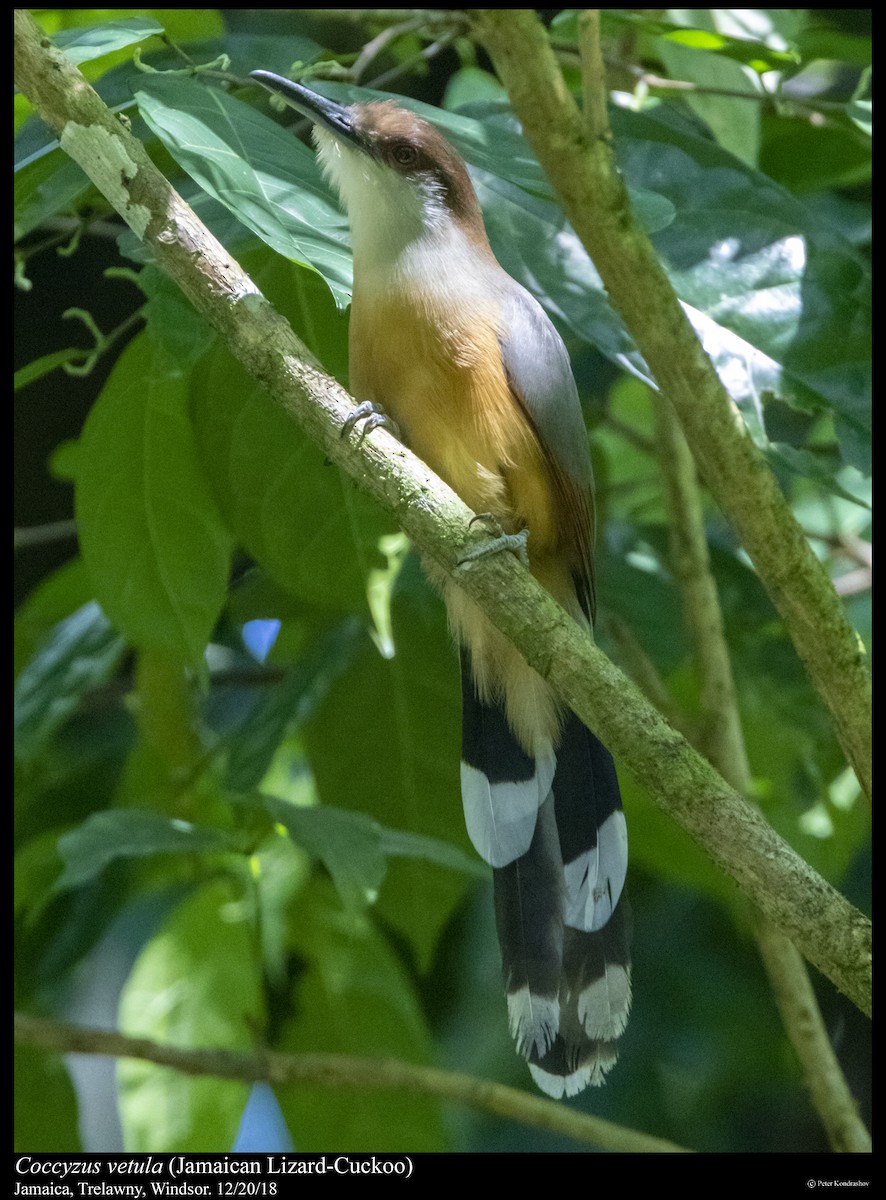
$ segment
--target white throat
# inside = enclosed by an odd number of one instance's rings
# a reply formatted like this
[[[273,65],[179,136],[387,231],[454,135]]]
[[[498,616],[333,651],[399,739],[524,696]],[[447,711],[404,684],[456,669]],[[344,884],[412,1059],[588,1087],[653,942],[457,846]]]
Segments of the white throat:
[[[336,189],[348,213],[354,258],[355,274],[361,288],[389,287],[399,280],[421,277],[430,282],[440,275],[463,269],[471,260],[476,271],[476,253],[444,204],[438,187],[431,181],[404,178],[391,168],[376,162],[359,149],[349,147],[321,128],[315,127],[314,138],[324,173]]]

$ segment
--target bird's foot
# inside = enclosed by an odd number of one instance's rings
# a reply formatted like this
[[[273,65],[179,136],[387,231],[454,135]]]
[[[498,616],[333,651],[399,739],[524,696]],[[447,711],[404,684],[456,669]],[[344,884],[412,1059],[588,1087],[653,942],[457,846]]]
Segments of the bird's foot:
[[[345,421],[340,434],[341,438],[347,438],[359,422],[364,422],[359,436],[358,444],[362,442],[369,432],[379,427],[384,427],[399,440],[401,440],[400,430],[396,423],[387,414],[381,406],[369,401],[365,401],[357,405]]]
[[[497,518],[491,513],[473,515],[469,523],[469,527],[478,522],[485,523],[491,535],[479,544],[466,551],[456,565],[462,566],[471,562],[505,551],[515,554],[525,567],[529,568],[528,545],[528,529],[523,529],[517,533],[509,534],[504,532]]]

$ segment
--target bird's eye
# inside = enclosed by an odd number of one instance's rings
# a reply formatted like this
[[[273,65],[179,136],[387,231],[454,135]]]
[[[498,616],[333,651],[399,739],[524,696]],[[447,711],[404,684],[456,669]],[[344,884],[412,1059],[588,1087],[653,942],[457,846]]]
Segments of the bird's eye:
[[[418,151],[412,146],[404,142],[393,147],[392,156],[395,162],[402,166],[410,166],[414,165],[418,158]]]

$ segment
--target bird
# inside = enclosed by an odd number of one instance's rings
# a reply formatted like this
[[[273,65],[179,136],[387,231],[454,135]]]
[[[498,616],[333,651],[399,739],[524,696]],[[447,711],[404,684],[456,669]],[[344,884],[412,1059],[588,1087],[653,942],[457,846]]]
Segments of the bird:
[[[500,266],[490,247],[479,202],[465,163],[435,125],[390,99],[340,105],[295,81],[258,69],[251,77],[311,121],[320,164],[348,213],[355,273],[349,327],[350,390],[359,403],[347,425],[392,421],[406,444],[493,528],[486,545],[490,553],[521,538],[530,571],[582,628],[591,631],[595,613],[593,481],[586,428],[566,346],[539,302]],[[627,866],[627,832],[615,767],[610,753],[442,569],[426,558],[423,569],[442,594],[460,655],[462,690],[461,792],[467,831],[477,852],[492,869],[495,913],[511,1036],[539,1089],[557,1100],[601,1083],[615,1062],[631,1005],[630,923],[624,889]]]

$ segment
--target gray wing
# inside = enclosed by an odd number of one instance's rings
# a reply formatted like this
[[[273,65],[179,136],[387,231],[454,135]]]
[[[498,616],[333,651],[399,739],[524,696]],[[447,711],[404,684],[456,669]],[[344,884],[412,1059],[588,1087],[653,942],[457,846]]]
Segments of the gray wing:
[[[568,354],[559,334],[537,301],[521,286],[507,276],[509,286],[502,307],[499,341],[503,363],[512,393],[524,409],[535,430],[550,466],[552,481],[560,499],[562,541],[569,554],[578,601],[587,616],[593,621],[595,608],[593,553],[595,526],[593,498],[593,477],[585,425]]]
[[[512,389],[524,404],[546,449],[574,482],[590,490],[593,482],[586,432],[579,399],[568,355],[562,340],[542,307],[522,286],[511,279],[502,311],[502,328],[499,338],[503,362]]]

